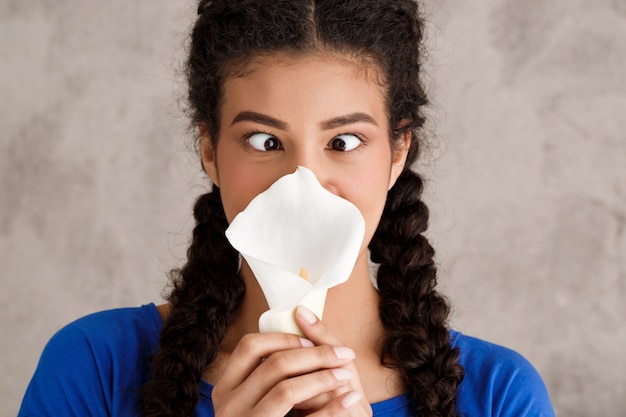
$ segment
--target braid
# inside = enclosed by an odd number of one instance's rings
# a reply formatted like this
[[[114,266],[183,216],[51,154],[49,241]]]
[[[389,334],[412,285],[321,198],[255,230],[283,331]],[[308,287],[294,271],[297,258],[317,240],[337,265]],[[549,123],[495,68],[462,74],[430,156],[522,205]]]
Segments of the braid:
[[[163,327],[160,338],[160,348],[152,358],[152,379],[144,385],[140,397],[140,407],[146,417],[167,416],[186,417],[192,415],[199,398],[199,386],[202,374],[216,358],[220,342],[245,292],[244,283],[237,277],[238,255],[226,239],[224,233],[227,225],[218,188],[214,187],[213,191],[200,197],[195,204],[194,213],[197,224],[193,231],[193,240],[187,254],[189,260],[182,269],[172,271],[173,289],[168,298],[173,308]]]
[[[381,264],[377,274],[378,286],[381,294],[380,317],[386,329],[386,336],[382,350],[382,359],[384,364],[401,370],[407,387],[420,417],[451,417],[456,415],[456,402],[457,388],[463,378],[463,368],[457,363],[459,350],[450,346],[447,322],[450,310],[446,299],[436,292],[436,269],[434,263],[434,250],[422,233],[426,230],[428,222],[428,209],[420,198],[423,186],[422,178],[412,171],[405,169],[389,193],[386,206],[379,225],[370,245],[372,261]]]

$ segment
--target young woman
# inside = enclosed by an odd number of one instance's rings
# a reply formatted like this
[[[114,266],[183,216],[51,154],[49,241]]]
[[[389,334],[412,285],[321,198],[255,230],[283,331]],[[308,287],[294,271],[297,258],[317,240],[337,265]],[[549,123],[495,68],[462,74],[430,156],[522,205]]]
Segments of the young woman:
[[[510,350],[463,335],[448,328],[449,305],[437,291],[433,249],[424,236],[429,212],[421,200],[422,180],[411,168],[419,153],[422,108],[427,102],[419,77],[423,26],[416,2],[409,0],[200,0],[187,65],[191,122],[197,130],[203,167],[214,184],[212,192],[198,198],[194,212],[196,223],[186,265],[173,274],[175,286],[165,305],[107,311],[82,318],[60,331],[48,344],[22,404],[21,416],[269,416],[300,415],[327,416],[550,416],[554,414],[541,378],[527,361]],[[259,194],[298,166],[308,167],[326,189],[356,205],[365,220],[365,236],[354,268],[347,282],[329,289],[323,321],[304,308],[297,308],[296,320],[306,337],[283,333],[258,333],[258,318],[269,307],[247,262],[242,261],[224,235],[229,223]],[[368,256],[377,264],[377,290],[370,282]]]

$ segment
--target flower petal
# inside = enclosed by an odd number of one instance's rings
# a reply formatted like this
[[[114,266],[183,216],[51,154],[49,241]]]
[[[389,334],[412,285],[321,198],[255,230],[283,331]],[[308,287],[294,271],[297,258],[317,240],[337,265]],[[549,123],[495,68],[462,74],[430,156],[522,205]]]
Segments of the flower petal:
[[[344,282],[349,278],[357,258],[364,234],[364,220],[356,206],[326,190],[317,180],[312,171],[299,166],[295,173],[284,176],[250,202],[247,208],[236,216],[227,230],[226,235],[232,245],[239,251],[250,266],[262,289],[271,309],[285,310],[297,306],[307,294],[314,290],[326,289]],[[298,275],[302,267],[308,270],[308,282]]]
[[[320,318],[322,317],[327,293],[326,287],[308,292],[297,305],[282,309],[279,308],[271,309],[262,314],[259,320],[259,328],[260,332],[283,332],[296,334],[304,337],[305,335],[297,325],[295,321],[295,313],[298,305],[302,305],[306,307]]]

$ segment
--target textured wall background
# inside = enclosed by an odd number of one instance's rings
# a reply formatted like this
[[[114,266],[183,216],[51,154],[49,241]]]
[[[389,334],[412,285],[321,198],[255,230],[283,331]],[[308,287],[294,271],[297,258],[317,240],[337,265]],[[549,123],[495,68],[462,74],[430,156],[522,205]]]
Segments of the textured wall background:
[[[622,0],[487,0],[480,2],[426,0],[430,23],[428,80],[433,101],[430,129],[433,145],[421,168],[430,180],[428,197],[433,214],[432,236],[438,249],[442,284],[456,306],[455,328],[514,348],[528,357],[544,376],[558,413],[564,416],[621,416],[626,406],[626,232],[626,3]],[[191,0],[110,0],[106,2],[87,0],[0,0],[0,257],[3,313],[1,347],[0,415],[13,416],[45,342],[62,324],[95,310],[159,301],[167,270],[181,263],[191,223],[190,207],[194,198],[206,188],[184,130],[185,121],[177,101],[182,94],[179,72],[185,36],[194,10]]]

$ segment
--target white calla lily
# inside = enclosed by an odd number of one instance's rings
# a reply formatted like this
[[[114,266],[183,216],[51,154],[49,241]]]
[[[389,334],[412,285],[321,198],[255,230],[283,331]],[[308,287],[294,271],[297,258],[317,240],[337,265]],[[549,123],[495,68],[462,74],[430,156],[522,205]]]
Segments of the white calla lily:
[[[235,249],[239,251],[252,270],[262,289],[270,308],[259,318],[259,328],[262,333],[275,331],[302,334],[294,319],[294,310],[299,305],[304,305],[321,318],[323,313],[327,289],[347,281],[354,267],[364,235],[365,223],[360,211],[350,202],[329,192],[320,184],[312,171],[299,166],[296,171],[279,179],[264,192],[255,197],[244,210],[235,217],[226,231],[226,236]]]

